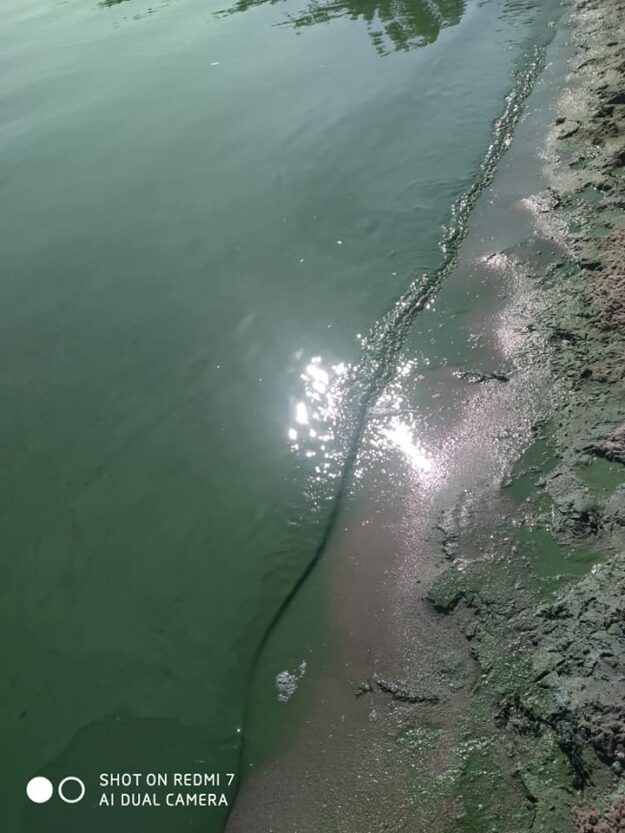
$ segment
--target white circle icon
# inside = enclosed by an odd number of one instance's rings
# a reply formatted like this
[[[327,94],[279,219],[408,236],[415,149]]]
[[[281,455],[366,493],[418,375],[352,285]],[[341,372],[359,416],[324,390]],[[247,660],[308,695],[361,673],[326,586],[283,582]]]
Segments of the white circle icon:
[[[73,804],[80,802],[83,798],[86,791],[84,782],[81,779],[74,776],[67,776],[59,784],[57,789],[59,797],[66,803]],[[67,797],[64,793],[63,789],[67,783],[73,783],[78,785],[79,791],[77,795],[73,797]]]
[[[50,800],[53,794],[53,784],[47,777],[37,776],[29,780],[26,787],[26,792],[29,799],[33,802],[39,804],[45,803]]]

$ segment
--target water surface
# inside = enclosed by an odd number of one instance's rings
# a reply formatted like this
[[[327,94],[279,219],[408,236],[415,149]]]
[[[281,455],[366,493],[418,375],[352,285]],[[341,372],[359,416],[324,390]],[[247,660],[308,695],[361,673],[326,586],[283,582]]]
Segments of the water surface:
[[[236,769],[250,678],[264,632],[326,533],[350,444],[358,435],[358,396],[345,393],[361,358],[362,338],[421,274],[435,271],[444,257],[439,246],[454,203],[475,183],[509,93],[548,35],[550,4],[499,0],[314,3],[177,0],[170,3],[6,0],[0,15],[1,192],[4,206],[0,290],[1,382],[5,400],[0,419],[0,611],[7,669],[0,687],[3,747],[2,826],[12,830],[129,830],[221,829],[219,812],[95,811],[87,801],[73,807],[27,805],[23,785],[34,774],[79,774],[89,786],[100,770]]]

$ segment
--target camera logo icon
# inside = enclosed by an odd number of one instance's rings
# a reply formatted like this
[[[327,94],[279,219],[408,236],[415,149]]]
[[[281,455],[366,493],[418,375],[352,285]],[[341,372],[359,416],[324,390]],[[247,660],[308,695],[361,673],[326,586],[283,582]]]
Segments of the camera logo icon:
[[[67,776],[60,781],[57,787],[57,792],[59,797],[64,803],[71,804],[75,804],[79,802],[84,798],[86,790],[84,782],[79,778],[75,776]],[[37,776],[30,779],[26,787],[26,793],[28,797],[33,803],[40,804],[46,803],[52,798],[54,791],[54,785],[48,778],[41,776]]]

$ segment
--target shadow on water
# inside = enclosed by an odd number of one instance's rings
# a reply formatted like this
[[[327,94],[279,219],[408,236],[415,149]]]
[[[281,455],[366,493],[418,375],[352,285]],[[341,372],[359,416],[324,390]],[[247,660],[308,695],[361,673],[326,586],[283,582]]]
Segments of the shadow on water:
[[[339,18],[364,21],[376,51],[381,55],[386,55],[394,51],[406,51],[412,48],[424,46],[436,40],[442,28],[458,24],[466,8],[466,0],[336,0],[328,2],[321,0],[308,0],[305,9],[298,13],[288,15],[284,25],[290,25],[297,29],[319,23],[326,23]],[[284,0],[239,0],[231,7],[217,14],[222,16],[245,11],[253,7],[268,4],[274,5]]]

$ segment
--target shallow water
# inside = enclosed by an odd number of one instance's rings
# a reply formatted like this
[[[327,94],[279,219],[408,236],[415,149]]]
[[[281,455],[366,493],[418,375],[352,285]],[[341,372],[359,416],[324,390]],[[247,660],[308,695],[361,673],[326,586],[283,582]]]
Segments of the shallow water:
[[[514,531],[527,515],[525,472],[534,480],[552,465],[549,446],[539,438],[546,430],[553,380],[545,374],[543,338],[531,328],[544,302],[532,278],[562,255],[541,236],[540,193],[546,188],[542,150],[555,114],[555,98],[569,55],[564,27],[546,52],[548,65],[526,102],[509,152],[501,158],[492,182],[479,194],[456,260],[433,301],[415,317],[402,343],[395,369],[368,415],[349,485],[331,537],[318,566],[286,610],[265,647],[253,690],[253,706],[247,724],[244,765],[248,774],[227,827],[228,833],[244,833],[253,828],[299,833],[405,830],[414,833],[500,827],[525,823],[502,801],[499,820],[483,818],[481,795],[461,780],[468,749],[482,737],[483,725],[468,728],[472,692],[479,672],[455,618],[438,615],[425,595],[451,564],[470,575],[487,565],[535,584],[535,592],[568,578],[591,567],[593,559],[554,558],[547,538],[520,548]],[[285,668],[295,671],[305,660],[307,671],[287,705],[271,697],[273,680]],[[405,705],[378,685],[384,679],[407,690],[433,693],[440,701]],[[318,625],[320,593],[328,601],[323,630]],[[468,817],[455,810],[473,807]]]
[[[95,794],[94,775],[104,770],[237,769],[249,684],[263,635],[327,533],[348,457],[361,440],[368,408],[377,405],[369,381],[386,362],[390,371],[406,334],[396,302],[422,273],[434,274],[445,258],[439,244],[452,221],[452,205],[477,182],[491,142],[508,138],[492,125],[550,37],[555,3],[510,2],[301,3],[170,3],[7,0],[0,13],[3,275],[0,284],[1,379],[6,401],[0,417],[1,615],[9,671],[0,684],[3,748],[1,811],[4,828],[15,830],[85,830],[129,829],[221,829],[223,813],[97,810],[87,803],[27,805],[23,786],[33,774],[79,774]],[[438,344],[449,360],[457,333],[451,317]],[[315,627],[324,632],[323,594],[319,591]],[[479,312],[483,300],[461,298]],[[458,228],[467,220],[459,203]]]

